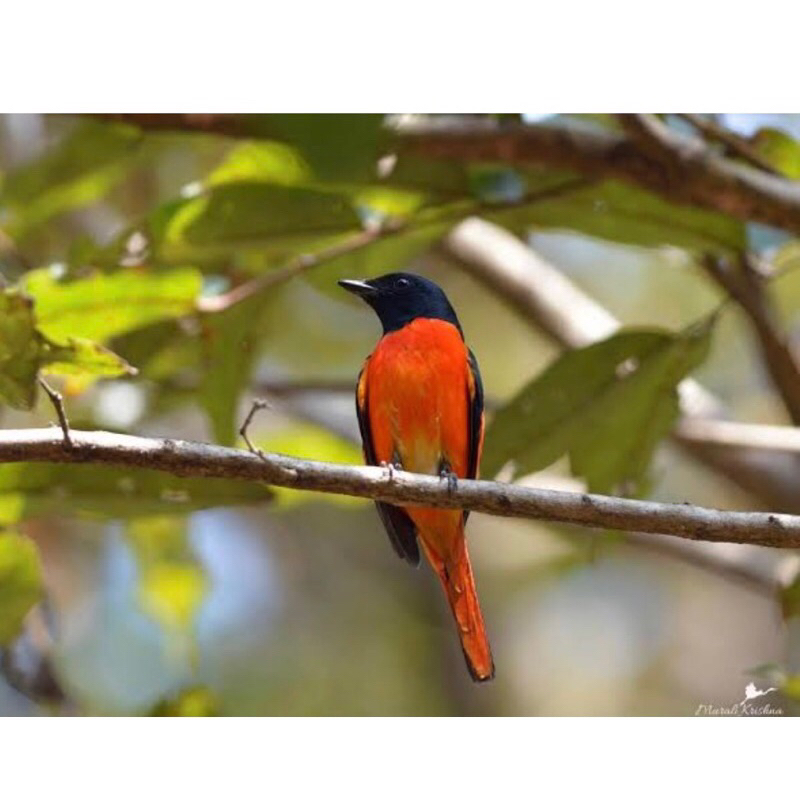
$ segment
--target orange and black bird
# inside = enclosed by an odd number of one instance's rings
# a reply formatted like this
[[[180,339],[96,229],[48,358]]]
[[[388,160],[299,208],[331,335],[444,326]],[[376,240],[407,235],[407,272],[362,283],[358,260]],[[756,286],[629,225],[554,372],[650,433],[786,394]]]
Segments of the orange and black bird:
[[[484,433],[483,390],[477,361],[465,343],[459,320],[444,291],[429,279],[410,273],[394,273],[370,280],[340,280],[339,285],[362,298],[375,311],[383,327],[383,335],[363,367],[357,382],[356,406],[366,463],[437,475],[450,481],[477,477]],[[494,666],[477,595],[465,539],[468,512],[408,506],[401,507],[377,501],[376,507],[397,555],[416,566],[420,561],[420,546],[440,580],[456,622],[468,670],[475,681],[485,681],[494,677]]]

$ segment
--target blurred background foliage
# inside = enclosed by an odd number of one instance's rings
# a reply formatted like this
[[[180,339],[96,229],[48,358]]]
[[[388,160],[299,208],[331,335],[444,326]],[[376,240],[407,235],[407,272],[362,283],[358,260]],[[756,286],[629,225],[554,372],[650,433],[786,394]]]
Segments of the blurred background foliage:
[[[336,288],[336,280],[408,269],[424,272],[446,288],[481,366],[493,416],[482,471],[490,478],[510,462],[517,479],[538,471],[597,490],[729,508],[754,508],[754,499],[663,442],[678,414],[675,385],[691,372],[725,401],[738,420],[786,423],[744,319],[724,299],[698,263],[704,255],[754,251],[780,269],[771,289],[789,330],[797,321],[800,280],[792,269],[798,245],[777,231],[668,201],[635,187],[554,170],[429,160],[393,152],[389,120],[379,115],[260,115],[240,119],[239,136],[144,130],[114,121],[62,116],[8,115],[0,119],[0,411],[5,429],[46,425],[54,414],[36,383],[40,374],[63,392],[70,421],[79,428],[215,441],[232,447],[252,397],[267,397],[272,406],[258,417],[254,434],[260,447],[314,459],[361,463],[351,385],[380,331],[374,316]],[[485,687],[470,684],[440,590],[428,569],[408,570],[393,555],[370,502],[92,465],[0,464],[0,642],[6,667],[0,680],[0,714],[687,714],[700,703],[733,704],[757,667],[772,679],[800,671],[794,595],[777,598],[640,547],[617,535],[473,514],[468,528],[473,561],[497,664],[497,680]],[[476,214],[513,231],[624,322],[622,334],[566,356],[441,253],[441,239],[462,219]],[[798,118],[729,115],[723,122],[750,140],[778,171],[799,177]],[[614,119],[594,114],[523,122],[608,129]],[[790,688],[780,701],[792,712]]]

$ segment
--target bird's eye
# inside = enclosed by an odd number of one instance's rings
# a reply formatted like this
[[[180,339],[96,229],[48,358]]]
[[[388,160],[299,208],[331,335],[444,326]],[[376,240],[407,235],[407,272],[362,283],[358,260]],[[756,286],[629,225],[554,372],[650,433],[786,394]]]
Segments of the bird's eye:
[[[399,278],[395,283],[396,288],[401,289],[407,288],[410,284],[409,280],[405,278]]]

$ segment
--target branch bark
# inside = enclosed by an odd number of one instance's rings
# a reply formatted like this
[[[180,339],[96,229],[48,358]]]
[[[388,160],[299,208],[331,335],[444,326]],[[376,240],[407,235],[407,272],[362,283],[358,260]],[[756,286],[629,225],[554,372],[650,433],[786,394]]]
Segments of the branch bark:
[[[304,460],[275,454],[255,455],[246,451],[181,440],[148,438],[101,432],[72,431],[73,448],[64,449],[61,431],[46,429],[0,431],[0,462],[26,462],[91,463],[159,470],[183,477],[200,476],[265,482],[277,486],[376,499],[397,504],[472,510],[499,516],[529,518],[584,526],[669,535],[685,539],[753,544],[779,548],[800,548],[800,516],[757,512],[727,512],[683,504],[668,504],[597,495],[528,488],[512,484],[486,481],[459,480],[456,487],[438,477],[386,470],[378,467],[357,467]]]
[[[756,168],[775,175],[781,175],[780,171],[774,168],[747,139],[702,115],[685,113],[678,115],[689,123],[709,140],[714,140],[722,144],[728,155],[734,156],[746,161]]]
[[[763,276],[759,273],[750,256],[743,254],[737,263],[709,254],[703,260],[705,270],[729,295],[745,313],[754,332],[763,357],[765,367],[793,423],[800,426],[800,370],[797,359],[788,339],[777,319],[777,312],[764,284]]]
[[[620,179],[643,187],[674,201],[727,213],[740,219],[757,221],[800,233],[800,185],[782,178],[727,159],[717,154],[702,141],[674,132],[649,116],[645,121],[626,114],[627,136],[605,131],[593,131],[545,125],[536,125],[492,130],[460,128],[456,130],[418,126],[400,131],[398,137],[403,150],[430,157],[465,161],[480,160],[522,165],[535,164],[571,169],[585,176]],[[666,151],[679,154],[680,158],[667,169],[663,156]]]

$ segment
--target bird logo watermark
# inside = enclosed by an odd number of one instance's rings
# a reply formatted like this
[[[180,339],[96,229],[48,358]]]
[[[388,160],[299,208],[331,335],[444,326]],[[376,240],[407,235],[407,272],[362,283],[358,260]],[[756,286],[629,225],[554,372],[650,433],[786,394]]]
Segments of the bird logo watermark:
[[[745,696],[743,700],[728,706],[718,706],[711,704],[699,704],[695,711],[695,716],[780,716],[784,714],[784,708],[773,706],[767,701],[761,700],[768,695],[778,691],[778,687],[769,687],[765,689],[758,689],[751,681],[745,688],[744,692]]]

